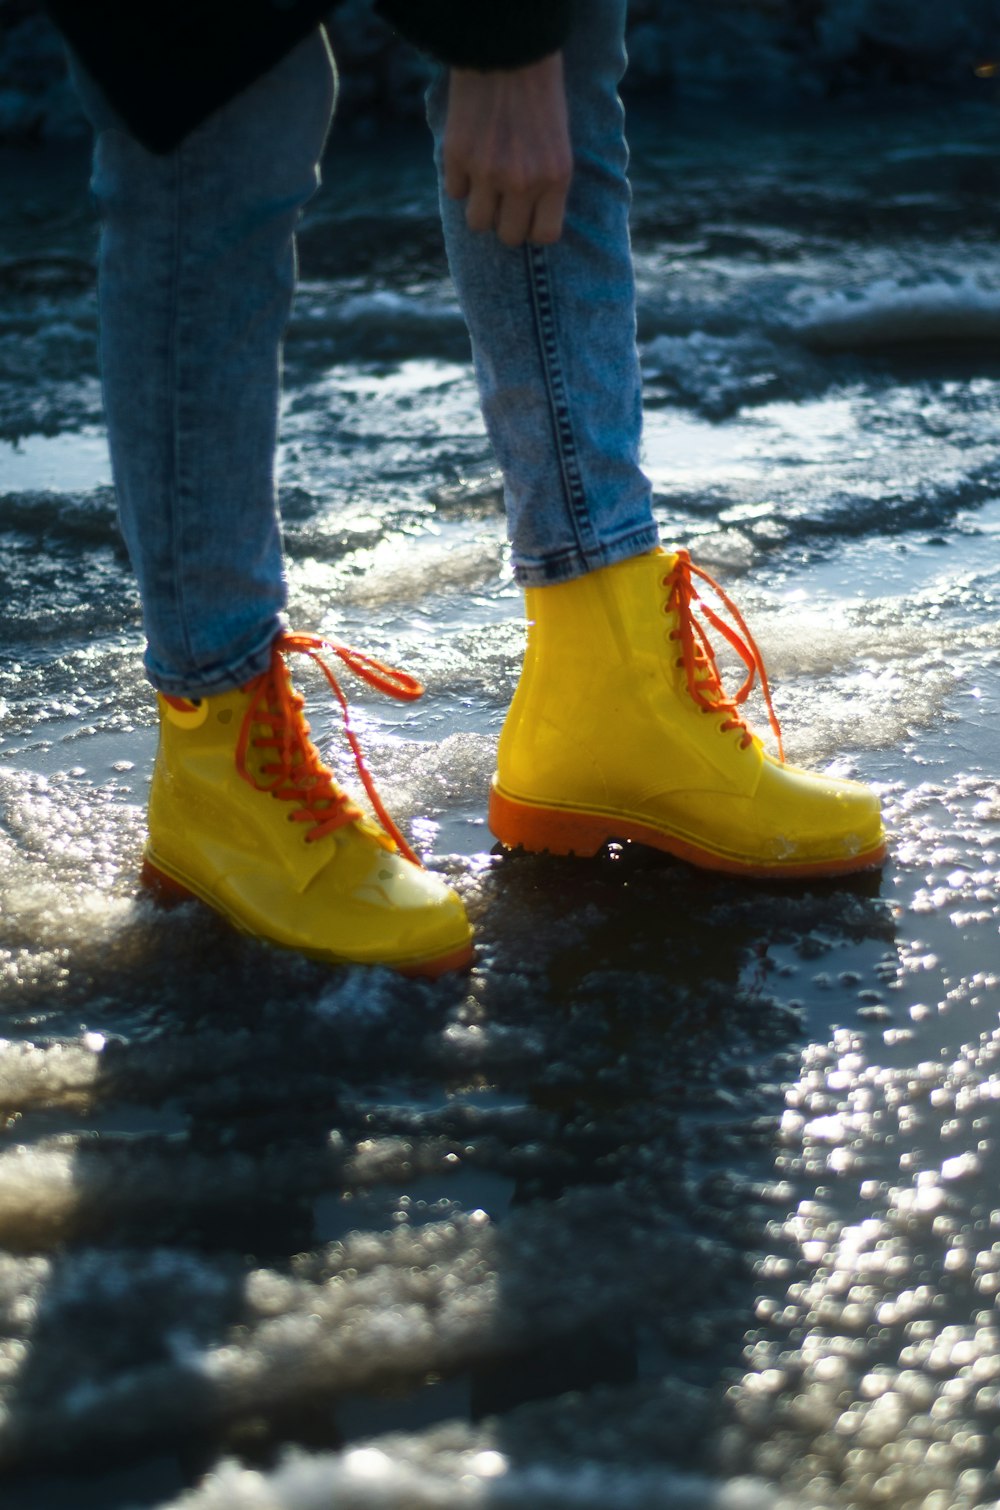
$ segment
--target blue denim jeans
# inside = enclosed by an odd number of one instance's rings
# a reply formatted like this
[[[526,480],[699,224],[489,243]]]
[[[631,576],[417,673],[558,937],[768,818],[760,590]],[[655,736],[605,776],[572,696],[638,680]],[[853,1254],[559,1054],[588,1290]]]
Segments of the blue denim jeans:
[[[79,66],[73,73],[96,132],[92,186],[102,219],[99,283],[103,383],[113,469],[124,535],[142,593],[149,679],[166,693],[198,697],[240,686],[267,667],[271,642],[282,627],[286,596],[274,478],[282,339],[294,291],[296,219],[319,183],[319,165],[335,101],[336,73],[324,32],[318,29],[270,72],[164,156],[151,155],[128,132]],[[515,573],[526,586],[567,579],[648,549],[657,542],[648,484],[638,465],[641,414],[628,217],[627,155],[617,85],[623,70],[624,0],[578,0],[579,17],[565,57],[575,164],[565,235],[556,246],[507,249],[493,235],[468,232],[463,207],[441,196],[449,261],[471,333],[486,424],[504,474]],[[448,86],[444,72],[429,94],[429,116],[440,146]]]

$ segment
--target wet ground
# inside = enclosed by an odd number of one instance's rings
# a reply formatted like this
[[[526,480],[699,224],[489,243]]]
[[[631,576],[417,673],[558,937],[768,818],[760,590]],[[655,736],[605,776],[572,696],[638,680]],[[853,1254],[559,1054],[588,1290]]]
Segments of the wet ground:
[[[701,876],[652,853],[616,847],[594,862],[496,855],[483,817],[494,746],[523,644],[519,599],[506,570],[500,493],[477,415],[465,340],[443,267],[422,143],[339,143],[302,237],[303,287],[288,345],[282,481],[295,625],[333,633],[422,674],[429,693],[405,712],[357,694],[358,723],[391,808],[463,893],[480,932],[479,962],[469,977],[415,985],[382,972],[331,971],[235,936],[203,910],[155,911],[136,889],[154,712],[140,669],[137,602],[115,529],[94,356],[93,238],[78,153],[0,156],[6,219],[0,238],[0,1245],[0,1459],[5,1510],[312,1510],[321,1507],[874,1507],[967,1510],[996,1501],[999,1410],[1000,802],[995,732],[1000,681],[1000,292],[996,115],[959,105],[884,113],[842,104],[835,112],[748,120],[644,111],[635,122],[636,247],[648,413],[647,455],[666,541],[686,544],[736,595],[762,643],[792,759],[877,783],[893,839],[884,873],[815,887],[750,885]],[[309,712],[324,752],[340,762],[335,711],[312,681]]]

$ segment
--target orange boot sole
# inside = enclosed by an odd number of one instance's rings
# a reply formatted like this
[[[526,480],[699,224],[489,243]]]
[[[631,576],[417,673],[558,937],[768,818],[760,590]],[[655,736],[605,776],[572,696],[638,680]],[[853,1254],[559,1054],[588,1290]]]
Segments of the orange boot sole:
[[[531,853],[545,852],[558,856],[576,855],[585,858],[594,856],[608,843],[628,840],[655,848],[702,869],[759,879],[806,879],[812,877],[837,877],[876,868],[884,862],[887,852],[885,842],[861,854],[822,861],[763,864],[749,863],[708,850],[670,833],[618,815],[548,807],[519,801],[502,793],[494,782],[489,798],[489,827],[505,848],[519,848]]]

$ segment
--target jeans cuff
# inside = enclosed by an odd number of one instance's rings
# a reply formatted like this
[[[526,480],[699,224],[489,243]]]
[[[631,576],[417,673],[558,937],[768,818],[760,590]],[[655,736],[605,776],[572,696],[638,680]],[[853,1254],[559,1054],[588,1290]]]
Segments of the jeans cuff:
[[[145,666],[148,679],[158,691],[167,695],[193,700],[239,689],[270,668],[273,641],[287,628],[284,618],[280,617],[270,625],[265,636],[257,642],[254,648],[233,662],[211,665],[200,670],[178,675],[166,670],[154,660],[147,649]]]
[[[514,580],[522,587],[544,586],[571,580],[638,555],[648,553],[660,544],[659,533],[654,523],[645,525],[611,541],[599,543],[596,547],[586,551],[573,547],[538,560],[519,560],[514,564]]]

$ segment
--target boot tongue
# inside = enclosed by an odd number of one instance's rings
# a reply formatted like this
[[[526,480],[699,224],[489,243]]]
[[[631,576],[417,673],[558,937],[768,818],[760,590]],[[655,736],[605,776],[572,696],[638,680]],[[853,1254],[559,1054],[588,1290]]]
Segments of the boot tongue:
[[[716,708],[727,701],[725,692],[718,674],[710,668],[707,661],[695,660],[695,681],[701,698]]]

